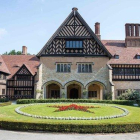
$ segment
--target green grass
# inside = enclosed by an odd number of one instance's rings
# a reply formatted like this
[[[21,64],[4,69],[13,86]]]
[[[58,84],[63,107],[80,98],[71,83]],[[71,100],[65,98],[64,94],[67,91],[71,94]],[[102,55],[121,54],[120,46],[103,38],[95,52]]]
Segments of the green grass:
[[[129,115],[126,116],[121,118],[117,118],[106,120],[88,120],[57,120],[41,119],[33,118],[17,114],[14,110],[19,106],[23,106],[21,105],[10,105],[8,106],[0,107],[0,121],[8,121],[25,122],[42,123],[62,123],[79,124],[109,124],[128,123],[140,123],[140,107],[134,107],[130,106],[118,105],[116,106],[119,106],[123,108],[125,108],[130,111]],[[103,108],[101,109],[104,109],[98,113],[93,109],[98,115],[102,114],[106,114],[107,113],[113,114],[114,112],[115,111],[115,115],[117,113],[119,113],[120,110],[117,109],[117,112],[113,109],[111,111],[110,108],[107,109],[101,107],[101,108],[97,108],[96,110]],[[27,111],[34,113],[36,113],[36,111],[40,112],[40,114],[45,115],[48,113],[38,108],[34,109],[24,108],[23,111]],[[65,111],[64,110],[63,115],[67,115],[67,113],[75,115],[73,112],[74,111]],[[80,112],[81,111],[75,111],[76,115],[78,114],[79,116]],[[85,112],[81,112],[85,114],[84,115],[86,118],[86,114]],[[88,115],[90,114],[89,112]],[[43,112],[45,113],[42,113]]]
[[[105,116],[118,115],[123,113],[123,111],[119,109],[111,107],[112,106],[100,106],[101,107],[99,108],[92,108],[87,110],[89,110],[95,113],[91,113],[80,111],[72,110],[66,111],[56,112],[54,111],[58,108],[46,107],[49,105],[44,104],[43,105],[39,105],[29,106],[21,109],[21,111],[34,115],[45,116],[63,117],[70,117],[68,116],[75,117],[94,117]],[[99,105],[93,105],[95,106],[99,106]],[[62,104],[65,105],[67,104]],[[51,103],[50,105],[52,105]],[[81,105],[83,105],[82,103]],[[86,107],[86,104],[85,105]]]

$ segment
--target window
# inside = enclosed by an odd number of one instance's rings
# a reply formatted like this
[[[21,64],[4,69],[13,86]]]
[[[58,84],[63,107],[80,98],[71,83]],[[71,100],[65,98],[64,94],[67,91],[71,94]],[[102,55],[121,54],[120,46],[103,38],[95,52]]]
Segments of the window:
[[[136,76],[140,75],[140,68],[136,68]]]
[[[123,92],[124,94],[126,90],[122,89],[124,90],[120,89],[117,91],[117,96],[119,96],[123,94]]]
[[[2,95],[6,94],[5,93],[5,89],[2,89]]]
[[[135,69],[131,68],[126,68],[125,71],[125,75],[129,75],[132,76],[130,75],[135,75]]]
[[[113,75],[124,75],[124,69],[122,68],[114,68],[113,71]]]
[[[140,59],[140,55],[136,55],[136,59]]]
[[[0,74],[0,79],[2,79],[2,74]]]
[[[2,79],[4,79],[5,81],[6,77],[4,74],[0,74],[0,79],[4,80]]]
[[[17,76],[17,80],[22,81],[30,81],[31,80],[31,76]]]
[[[59,63],[55,66],[57,66],[56,71],[59,72],[71,72],[71,64],[65,63]]]
[[[136,73],[136,77],[138,75],[140,75],[140,68],[113,68],[113,75],[118,75],[122,76],[120,75],[130,76],[134,76]]]
[[[2,64],[2,62],[0,62],[0,67]]]
[[[91,73],[92,71],[92,64],[87,64],[89,63],[85,64],[78,64],[78,73]]]
[[[3,77],[4,81],[6,78],[6,76],[4,74]]]
[[[83,48],[83,41],[80,40],[76,41],[72,40],[74,41],[66,41],[66,48]]]
[[[116,59],[119,59],[119,55],[114,55],[115,60]]]
[[[88,94],[89,98],[97,98],[97,91],[90,91],[88,92],[89,96]]]
[[[60,98],[60,90],[51,90],[51,98]]]

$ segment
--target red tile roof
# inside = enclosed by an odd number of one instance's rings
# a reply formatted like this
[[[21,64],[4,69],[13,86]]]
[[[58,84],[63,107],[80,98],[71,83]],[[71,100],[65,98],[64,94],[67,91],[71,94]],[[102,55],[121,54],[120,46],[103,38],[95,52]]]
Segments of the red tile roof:
[[[113,58],[109,60],[108,64],[140,64],[140,59],[136,59],[135,57],[137,53],[138,54],[139,53],[140,55],[140,47],[125,47],[125,41],[123,40],[102,40],[102,42],[108,50],[112,55],[113,57],[116,53],[116,55],[119,55],[119,59],[117,59]]]
[[[5,62],[3,60],[1,54],[0,56],[0,64],[1,62],[0,68],[0,72],[4,72],[5,73],[10,74],[10,73],[6,65],[5,66]]]
[[[116,53],[116,55],[119,55],[119,59],[111,58],[108,62],[108,64],[140,64],[140,59],[137,59],[135,58],[136,54],[140,54],[140,47],[125,47],[125,41],[123,40],[102,40],[102,42],[107,49],[112,55],[113,57]],[[12,74],[11,75],[7,77],[10,78],[20,69],[20,67],[24,64],[33,75],[37,72],[37,67],[40,63],[38,58],[34,55],[1,55],[0,58],[0,62],[2,62],[1,66],[0,67],[0,71],[10,74]]]
[[[37,73],[37,67],[40,63],[38,58],[34,55],[2,55],[2,57],[7,67],[11,74],[11,75],[7,77],[10,78],[20,69],[20,68],[24,63],[30,72],[34,75],[36,71]]]

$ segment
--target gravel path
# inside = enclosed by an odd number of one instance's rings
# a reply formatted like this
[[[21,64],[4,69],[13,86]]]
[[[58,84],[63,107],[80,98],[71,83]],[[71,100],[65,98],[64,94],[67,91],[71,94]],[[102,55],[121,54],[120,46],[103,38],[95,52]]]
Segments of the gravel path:
[[[68,133],[70,134],[53,133],[34,132],[20,132],[12,131],[0,130],[0,140],[140,140],[140,132],[135,133],[119,134],[72,134]]]

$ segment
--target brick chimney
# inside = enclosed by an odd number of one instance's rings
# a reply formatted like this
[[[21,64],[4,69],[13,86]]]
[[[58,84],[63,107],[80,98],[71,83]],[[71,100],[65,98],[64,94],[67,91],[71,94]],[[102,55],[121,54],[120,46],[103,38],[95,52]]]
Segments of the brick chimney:
[[[126,23],[125,26],[125,31],[126,35],[125,42],[126,47],[140,47],[140,24],[136,23]]]
[[[22,46],[22,55],[27,55],[27,47],[26,46]]]
[[[72,10],[74,11],[78,11],[78,8],[77,7],[73,7]]]
[[[97,22],[95,24],[95,33],[98,38],[101,39],[100,30],[100,24],[101,23]]]

